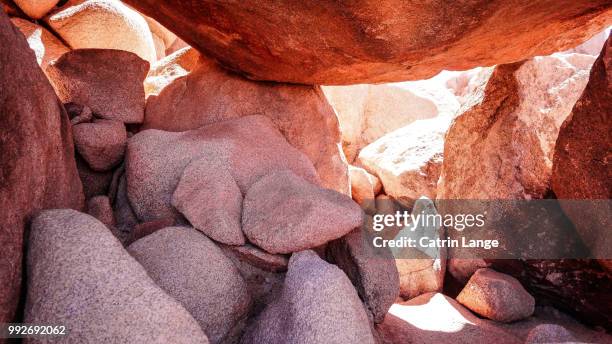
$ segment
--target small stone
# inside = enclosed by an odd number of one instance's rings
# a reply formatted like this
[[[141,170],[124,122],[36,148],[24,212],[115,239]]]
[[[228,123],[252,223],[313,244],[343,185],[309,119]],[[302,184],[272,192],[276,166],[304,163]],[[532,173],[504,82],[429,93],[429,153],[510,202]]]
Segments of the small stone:
[[[73,132],[76,149],[87,162],[92,169],[98,171],[108,171],[122,161],[124,155],[127,139],[127,133],[124,125],[122,122],[107,120],[97,120],[92,123],[83,123],[73,126]]]

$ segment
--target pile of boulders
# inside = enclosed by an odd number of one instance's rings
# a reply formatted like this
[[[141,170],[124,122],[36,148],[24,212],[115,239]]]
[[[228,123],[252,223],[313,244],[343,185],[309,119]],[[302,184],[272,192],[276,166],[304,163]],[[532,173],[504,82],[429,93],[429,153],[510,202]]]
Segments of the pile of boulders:
[[[252,343],[404,343],[592,341],[603,342],[610,338],[536,307],[536,301],[552,302],[594,325],[610,326],[604,288],[585,288],[588,279],[609,283],[609,261],[572,262],[488,261],[449,259],[450,249],[436,249],[414,260],[398,249],[373,250],[368,238],[374,216],[407,209],[418,215],[444,212],[437,202],[446,199],[541,199],[553,193],[566,198],[610,198],[605,164],[592,169],[589,161],[605,161],[610,122],[609,39],[596,61],[592,43],[551,56],[531,56],[571,48],[607,23],[610,11],[585,5],[524,7],[523,22],[549,21],[529,34],[505,35],[523,49],[488,54],[481,45],[459,62],[448,63],[448,57],[492,36],[479,24],[445,23],[451,36],[410,47],[392,45],[389,39],[405,35],[382,24],[359,43],[337,31],[352,17],[362,25],[387,21],[388,14],[366,15],[381,4],[350,5],[333,31],[327,25],[335,4],[313,14],[308,6],[299,9],[303,20],[323,24],[324,45],[312,36],[293,33],[311,28],[285,27],[290,43],[275,41],[269,31],[287,20],[283,5],[237,4],[214,7],[202,3],[179,6],[173,2],[101,0],[3,1],[0,16],[0,84],[2,187],[2,266],[0,270],[0,321],[66,325],[65,342]],[[603,252],[610,246],[596,240],[603,233],[590,233],[597,214],[585,219],[567,205],[563,206],[587,245]],[[427,80],[376,85],[324,86],[314,85],[407,80],[432,76],[437,65],[466,68],[496,62],[500,65],[461,72],[445,72]],[[442,239],[451,234],[441,225],[414,227],[412,233]],[[486,11],[480,15],[500,33],[515,28],[504,18]],[[563,39],[536,42],[532,39],[556,28]],[[397,23],[412,28],[424,17],[414,14]],[[361,45],[380,48],[380,55],[362,56]],[[572,15],[576,24],[572,28],[557,21]],[[401,235],[403,228],[386,228],[387,236]],[[425,51],[438,57],[416,63]],[[202,22],[197,26],[183,17],[188,13]],[[334,42],[345,47],[345,53],[327,47]],[[282,13],[271,19],[265,9]],[[190,48],[175,32],[199,49]],[[597,149],[583,149],[597,141]],[[300,70],[291,59],[300,58]],[[456,46],[443,45],[454,38]]]

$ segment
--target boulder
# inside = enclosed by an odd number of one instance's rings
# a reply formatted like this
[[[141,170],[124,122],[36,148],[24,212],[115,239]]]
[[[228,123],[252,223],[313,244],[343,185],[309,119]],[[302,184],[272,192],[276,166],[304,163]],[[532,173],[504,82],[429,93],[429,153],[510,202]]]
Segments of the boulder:
[[[431,119],[417,121],[386,135],[362,149],[357,160],[366,170],[375,175],[380,179],[386,194],[390,196],[409,207],[418,199],[423,196],[432,199],[436,198],[437,185],[442,167],[444,148],[444,137],[452,120],[451,116],[442,116]]]
[[[571,0],[550,1],[534,4],[530,1],[481,0],[470,2],[429,2],[425,4],[399,0],[365,1],[349,3],[321,3],[315,0],[300,2],[275,2],[262,6],[260,1],[252,0],[229,3],[214,1],[192,3],[183,0],[126,0],[141,12],[154,18],[194,47],[218,61],[231,70],[238,71],[252,79],[308,84],[329,85],[372,83],[427,79],[442,70],[466,70],[474,67],[508,63],[539,55],[545,55],[573,47],[584,41],[610,24],[611,11],[606,0],[577,1]]]
[[[25,225],[37,211],[47,208],[70,208],[81,209],[84,201],[82,186],[78,176],[74,156],[73,140],[68,117],[61,103],[37,63],[35,54],[30,48],[24,36],[11,22],[4,12],[0,11],[0,92],[0,161],[2,172],[0,179],[0,280],[0,323],[13,322],[20,298]]]
[[[110,120],[96,120],[91,123],[81,123],[73,126],[73,134],[76,148],[79,153],[93,170],[98,171],[107,171],[111,169],[121,162],[123,158],[127,141],[127,134],[125,126],[122,122]]]
[[[397,344],[406,343],[407,338],[411,342],[429,344],[480,343],[494,342],[501,344],[516,344],[523,343],[520,339],[491,322],[479,318],[453,299],[440,293],[431,292],[417,297],[406,302],[395,304],[391,307],[383,323],[375,325],[383,343]]]
[[[312,164],[305,155],[289,145],[285,139],[268,118],[261,116],[247,116],[205,126],[199,129],[182,132],[167,132],[159,130],[143,130],[128,140],[126,173],[129,200],[136,214],[142,222],[167,217],[176,217],[179,213],[171,206],[171,199],[185,168],[190,162],[203,157],[222,162],[230,172],[243,194],[260,178],[274,171],[288,169],[312,183],[318,184],[318,178]]]
[[[189,74],[197,65],[200,55],[196,50],[189,48],[185,48],[177,51],[156,62],[152,65],[144,82],[145,93],[146,97],[153,95],[157,95],[168,85],[178,78]]]
[[[55,11],[45,18],[48,25],[66,42],[74,49],[96,48],[101,49],[112,49],[128,51],[137,55],[142,59],[151,63],[156,62],[156,52],[152,34],[146,21],[139,13],[131,9],[118,0],[87,0],[74,3],[70,2],[65,6]],[[122,63],[110,59],[109,63],[115,62],[115,66],[120,67]]]
[[[535,305],[535,300],[523,287],[520,282],[511,276],[497,272],[491,269],[485,268],[476,271],[472,276],[464,288],[457,297],[457,301],[476,313],[484,317],[501,322],[511,322],[529,317],[533,314]]]
[[[68,333],[62,340],[71,343],[88,343],[94,338],[98,342],[163,343],[208,343],[207,339],[195,320],[182,305],[159,288],[139,263],[126,252],[122,246],[102,223],[92,217],[73,210],[60,209],[44,211],[34,219],[30,236],[28,255],[28,285],[24,321],[32,323],[65,325]],[[39,342],[33,338],[27,338],[26,343]]]
[[[240,189],[226,166],[221,162],[211,159],[203,158],[198,160],[194,160],[186,166],[178,184],[173,194],[171,202],[174,207],[185,216],[192,226],[199,230],[215,241],[231,245],[245,245],[245,238],[241,228],[242,196]]]
[[[337,267],[327,263],[321,259],[311,250],[295,253],[291,257],[283,288],[279,296],[263,310],[246,331],[242,339],[242,343],[313,343],[374,343],[367,316],[356,292],[346,275]]]
[[[45,71],[47,66],[55,61],[66,52],[71,50],[55,36],[45,28],[29,21],[17,17],[11,18],[11,22],[21,31],[26,38],[29,46],[34,52],[39,66]]]
[[[46,15],[51,9],[55,7],[59,0],[14,0],[15,4],[26,14],[33,19],[40,19]]]
[[[284,135],[288,142],[308,156],[316,168],[324,187],[350,194],[347,165],[339,148],[340,136],[337,118],[318,86],[307,86],[273,83],[254,82],[220,68],[216,63],[201,56],[197,67],[186,76],[175,80],[156,96],[149,96],[143,129],[151,128],[172,131],[185,131],[224,120],[257,114],[270,118],[276,128]]]
[[[561,127],[555,148],[552,175],[552,188],[564,211],[569,217],[584,241],[591,251],[591,257],[596,258],[612,273],[612,241],[609,235],[609,229],[612,225],[610,218],[612,211],[612,181],[608,159],[612,150],[612,40],[608,39],[592,69],[587,86]]]
[[[553,324],[542,324],[533,328],[529,333],[525,341],[525,344],[533,344],[556,343],[573,343],[577,342],[573,335],[566,329],[562,326]]]
[[[140,239],[130,245],[128,251],[142,264],[154,281],[170,295],[183,304],[198,322],[212,343],[222,343],[242,318],[246,316],[250,305],[250,297],[247,291],[245,282],[234,265],[210,239],[192,228],[182,227],[167,227]]]
[[[88,106],[97,117],[129,123],[139,123],[143,121],[145,100],[143,82],[149,67],[148,63],[132,53],[123,51],[106,49],[79,49],[67,53],[47,68],[47,73],[60,98],[64,103],[71,102]],[[93,69],[97,73],[91,73]]]
[[[316,247],[343,236],[353,229],[361,226],[363,219],[363,213],[359,206],[347,196],[332,190],[324,189],[301,178],[289,170],[284,170],[266,175],[253,184],[248,190],[244,199],[242,213],[242,229],[249,241],[271,253],[290,253]]]
[[[375,200],[376,195],[381,191],[382,185],[377,177],[369,173],[365,170],[361,168],[349,165],[349,174],[351,185],[351,197],[368,213],[374,213],[376,209]]]
[[[105,195],[109,192],[109,187],[112,181],[113,173],[112,171],[107,171],[101,172],[95,171],[89,167],[88,163],[80,156],[77,153],[76,158],[76,166],[80,180],[82,183],[85,200],[98,195]]]
[[[399,295],[400,282],[397,269],[391,252],[387,249],[382,252],[375,251],[371,243],[367,239],[368,237],[362,229],[356,229],[343,237],[329,243],[326,254],[328,260],[343,270],[352,282],[370,315],[375,323],[381,323],[389,309]]]
[[[88,214],[92,216],[102,223],[107,227],[110,228],[115,226],[115,221],[113,211],[110,200],[108,197],[109,196],[101,195],[90,198],[87,202]]]

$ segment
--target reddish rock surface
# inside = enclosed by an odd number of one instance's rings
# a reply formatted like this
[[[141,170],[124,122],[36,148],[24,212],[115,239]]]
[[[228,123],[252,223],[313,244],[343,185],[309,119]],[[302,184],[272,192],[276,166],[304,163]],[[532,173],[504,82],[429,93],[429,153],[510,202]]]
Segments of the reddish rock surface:
[[[555,149],[552,177],[552,187],[558,199],[579,200],[601,200],[590,202],[560,201],[563,210],[571,219],[580,235],[591,250],[593,257],[598,258],[612,272],[612,241],[609,231],[612,225],[610,222],[612,190],[612,171],[609,160],[612,149],[612,40],[609,38],[592,68],[589,81],[582,95],[561,127]]]
[[[106,171],[111,169],[121,162],[123,158],[127,141],[127,133],[124,125],[122,122],[110,120],[97,120],[91,123],[81,123],[73,126],[73,133],[76,149],[92,169],[96,171]]]
[[[318,86],[304,86],[250,81],[238,75],[225,71],[212,61],[201,56],[197,67],[186,76],[175,80],[163,89],[158,96],[150,96],[147,102],[144,129],[154,128],[170,131],[181,131],[195,129],[205,125],[228,119],[252,115],[262,115],[271,119],[277,129],[284,135],[288,142],[308,156],[316,168],[324,187],[333,189],[349,195],[348,167],[341,151],[339,125],[334,111]],[[181,74],[182,67],[177,66],[173,68],[166,67],[156,73],[167,74],[174,70]],[[188,64],[190,54],[185,54],[185,58],[177,60],[177,64]],[[159,80],[162,84],[168,81]]]
[[[88,214],[92,216],[101,222],[106,226],[110,228],[115,226],[115,221],[110,201],[108,196],[101,195],[93,197],[87,201]]]
[[[61,100],[66,103],[71,102],[89,106],[97,117],[131,123],[139,123],[143,122],[145,99],[143,82],[149,69],[149,63],[130,52],[110,49],[77,49],[63,55],[46,69],[48,76]]]
[[[36,57],[21,32],[13,26],[7,16],[0,10],[0,114],[0,163],[2,170],[0,177],[0,278],[0,322],[9,322],[13,319],[20,297],[23,252],[24,228],[31,216],[41,209],[48,208],[82,208],[83,204],[82,186],[77,173],[69,119],[62,105],[45,76],[37,64]]]
[[[469,2],[434,2],[423,4],[399,0],[365,1],[346,3],[312,0],[297,2],[275,2],[263,4],[255,0],[228,3],[214,0],[194,2],[182,0],[127,0],[137,9],[157,20],[187,42],[231,69],[241,72],[253,79],[322,85],[368,83],[425,79],[438,73],[441,69],[460,70],[511,62],[537,55],[544,55],[576,46],[609,25],[611,20],[611,11],[606,0],[575,1],[571,0],[549,0],[537,3],[527,0],[481,0]]]

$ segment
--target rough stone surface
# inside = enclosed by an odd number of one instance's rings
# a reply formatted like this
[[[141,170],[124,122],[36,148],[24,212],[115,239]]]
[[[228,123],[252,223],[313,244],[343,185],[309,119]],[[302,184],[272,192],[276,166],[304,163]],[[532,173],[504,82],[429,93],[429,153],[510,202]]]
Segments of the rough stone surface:
[[[50,32],[43,27],[26,20],[19,18],[11,18],[11,22],[23,33],[27,40],[30,47],[35,53],[38,64],[44,71],[49,64],[57,60],[62,55],[70,50],[69,48]]]
[[[96,342],[123,343],[208,343],[206,337],[194,319],[181,304],[166,294],[148,275],[141,265],[129,255],[103,224],[92,217],[73,210],[45,210],[33,220],[28,255],[28,285],[25,321],[29,323],[49,324],[54,323],[65,325],[70,333],[61,340],[67,343],[86,343],[95,338]],[[40,339],[29,338],[26,343],[38,343]],[[56,341],[49,337],[41,341]]]
[[[165,218],[141,223],[134,225],[126,239],[126,245],[129,245],[139,239],[152,234],[161,229],[174,226],[175,222],[173,218]]]
[[[64,106],[69,116],[72,126],[82,123],[87,123],[93,121],[93,114],[91,110],[88,106],[80,104],[72,103],[65,103]]]
[[[527,318],[533,314],[535,305],[535,300],[523,287],[518,280],[508,275],[497,272],[487,268],[476,270],[464,288],[457,297],[457,301],[476,313],[490,319],[501,322],[510,322]]]
[[[380,335],[382,343],[396,344],[405,343],[408,338],[411,342],[429,344],[480,343],[521,344],[522,340],[489,321],[481,319],[451,298],[440,293],[432,293],[421,295],[404,303],[394,304],[391,308],[383,323],[377,325],[376,329]]]
[[[287,270],[288,262],[287,256],[278,254],[271,254],[255,246],[248,244],[240,246],[221,245],[224,251],[228,251],[239,259],[246,262],[251,265],[263,270],[273,272],[283,272]]]
[[[552,188],[564,211],[568,215],[586,244],[590,249],[593,257],[598,259],[612,273],[612,241],[609,234],[611,209],[612,187],[612,176],[609,159],[612,148],[612,40],[608,39],[603,48],[599,57],[593,66],[587,86],[571,112],[561,127],[555,148],[552,176]],[[592,200],[590,201],[572,201],[570,200]]]
[[[168,85],[178,78],[187,75],[197,66],[200,55],[195,49],[183,48],[169,55],[153,64],[144,82],[145,93],[148,98],[151,95],[157,95]]]
[[[546,1],[535,4],[531,1],[481,0],[469,2],[429,2],[425,4],[395,0],[354,2],[349,4],[311,0],[299,2],[275,2],[262,5],[260,1],[253,0],[228,3],[218,1],[192,2],[180,0],[127,0],[144,13],[154,18],[196,48],[219,61],[230,69],[243,72],[248,78],[296,83],[328,85],[370,83],[427,79],[442,70],[465,70],[478,66],[487,66],[512,62],[538,55],[545,55],[573,47],[584,41],[610,24],[611,10],[606,0],[594,0],[577,2],[573,0]]]
[[[573,343],[577,341],[570,332],[562,326],[551,324],[543,324],[535,327],[530,331],[525,341],[525,344],[532,344],[555,343]]]
[[[250,301],[245,282],[234,265],[210,239],[192,228],[182,227],[167,227],[130,244],[128,251],[142,264],[154,281],[170,295],[182,303],[198,322],[212,343],[221,343],[236,324],[248,313]]]
[[[321,259],[313,251],[307,250],[292,255],[282,291],[278,297],[258,316],[247,330],[242,339],[242,343],[314,343],[374,343],[366,313],[353,286],[344,273],[337,267],[327,263]]]
[[[239,188],[227,167],[223,166],[223,163],[213,159],[202,158],[198,160],[194,160],[186,166],[172,197],[172,205],[185,216],[192,226],[199,230],[215,241],[231,245],[245,245],[245,238],[241,228],[242,194]]]
[[[330,243],[327,248],[327,258],[345,272],[355,287],[367,310],[372,316],[374,323],[382,322],[387,312],[399,295],[400,281],[393,257],[388,249],[381,252],[373,250],[371,244],[364,235],[363,229],[356,229],[343,237]]]
[[[76,165],[79,177],[82,184],[85,200],[98,195],[105,195],[109,190],[113,175],[112,171],[99,172],[92,170],[84,159],[77,154],[76,157]]]
[[[90,198],[87,202],[88,214],[92,216],[101,222],[106,226],[110,228],[115,226],[115,221],[111,204],[110,199],[106,195],[101,195]]]
[[[175,80],[163,89],[158,96],[150,96],[147,102],[144,129],[150,128],[171,131],[185,131],[223,120],[257,114],[268,117],[286,138],[289,143],[304,153],[313,163],[325,187],[349,194],[348,168],[340,148],[340,134],[337,117],[318,86],[304,86],[274,83],[254,82],[226,71],[210,60],[202,56],[196,69],[186,76]]]
[[[59,97],[64,103],[71,102],[88,106],[97,117],[129,123],[139,123],[143,122],[145,101],[143,83],[150,65],[131,52],[107,49],[78,49],[65,54],[47,68],[47,73]]]
[[[362,149],[357,160],[366,170],[375,175],[380,179],[386,194],[406,205],[411,206],[413,202],[423,196],[432,199],[436,198],[438,180],[441,172],[444,150],[444,138],[452,120],[451,116],[442,116],[431,119],[420,120],[388,134]]]
[[[363,213],[359,206],[347,196],[332,190],[324,189],[301,178],[290,171],[284,170],[267,175],[256,182],[248,190],[243,201],[242,228],[249,241],[271,253],[290,253],[319,246],[331,240],[336,239],[361,226]]]
[[[375,197],[382,190],[382,185],[377,177],[369,173],[365,170],[361,168],[353,166],[349,166],[349,174],[351,185],[351,197],[359,204],[360,204],[365,211],[370,214],[375,212]]]
[[[17,4],[23,12],[33,19],[39,19],[45,16],[51,9],[55,7],[59,0],[14,0],[15,4]]]
[[[268,118],[261,116],[248,116],[212,124],[196,130],[177,133],[154,130],[143,130],[128,140],[126,174],[129,199],[139,219],[145,221],[167,217],[174,217],[178,214],[171,204],[171,199],[185,167],[192,161],[204,157],[224,162],[244,195],[252,184],[260,178],[274,171],[288,169],[312,183],[318,183],[318,178],[312,164],[305,155],[289,145],[285,139]]]
[[[23,251],[24,229],[31,216],[41,209],[48,208],[70,208],[81,209],[83,205],[83,194],[74,159],[74,151],[69,121],[65,111],[45,76],[38,66],[34,52],[29,48],[28,43],[19,30],[13,26],[4,12],[0,11],[0,111],[0,163],[2,172],[0,176],[0,279],[0,322],[12,322],[20,297]]]
[[[74,49],[96,48],[101,49],[112,49],[128,51],[151,63],[156,62],[156,52],[152,34],[146,21],[139,13],[131,9],[118,0],[88,0],[86,1],[68,2],[68,4],[47,16],[45,20],[55,32]]]
[[[123,158],[127,141],[127,133],[123,122],[108,120],[96,120],[91,123],[80,123],[72,127],[76,148],[79,153],[93,170],[98,171],[107,171],[111,169],[121,162]]]

